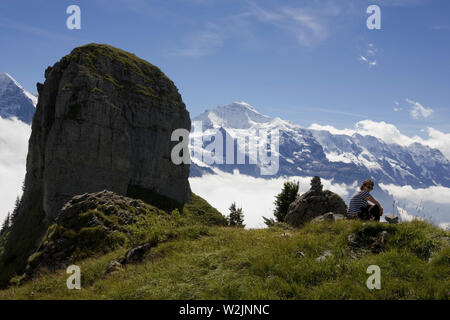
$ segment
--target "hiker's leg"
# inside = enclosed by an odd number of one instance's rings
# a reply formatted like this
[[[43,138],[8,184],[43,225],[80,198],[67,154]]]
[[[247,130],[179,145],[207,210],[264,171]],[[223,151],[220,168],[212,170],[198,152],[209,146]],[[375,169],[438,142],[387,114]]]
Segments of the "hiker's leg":
[[[380,211],[381,211],[379,206],[377,205],[372,205],[374,206],[370,206],[369,211],[369,215],[371,218],[372,216],[375,221],[380,221]]]
[[[365,206],[367,207],[361,207],[360,212],[358,215],[358,217],[362,220],[369,220],[370,216],[369,211],[370,206]]]

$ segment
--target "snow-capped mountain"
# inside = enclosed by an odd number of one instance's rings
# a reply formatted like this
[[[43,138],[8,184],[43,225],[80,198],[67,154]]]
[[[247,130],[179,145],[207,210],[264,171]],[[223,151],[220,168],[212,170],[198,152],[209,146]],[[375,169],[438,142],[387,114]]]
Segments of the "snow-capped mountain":
[[[0,117],[5,118],[17,117],[20,120],[30,125],[34,114],[37,102],[37,97],[28,92],[13,78],[9,74],[5,73],[0,75]]]
[[[192,132],[191,138],[201,137],[204,141],[201,147],[205,152],[212,141],[212,136],[220,131],[224,139],[234,139],[234,159],[240,153],[245,160],[245,164],[230,163],[226,164],[227,150],[224,141],[223,164],[216,163],[208,165],[199,156],[198,146],[191,146],[192,163],[191,176],[200,176],[204,173],[211,173],[211,168],[214,167],[226,172],[233,172],[237,169],[241,173],[257,177],[261,176],[260,164],[251,164],[250,158],[254,156],[245,149],[245,144],[235,142],[239,138],[244,139],[249,136],[254,135],[257,130],[279,129],[280,134],[279,153],[279,169],[275,176],[312,176],[317,175],[326,179],[332,179],[336,182],[349,184],[371,177],[379,183],[401,185],[410,185],[414,187],[425,187],[439,185],[450,187],[450,161],[438,150],[416,143],[410,145],[406,147],[395,144],[389,144],[373,136],[355,134],[351,135],[336,135],[329,132],[306,129],[291,122],[276,118],[271,118],[261,114],[248,104],[244,102],[236,102],[229,105],[221,106],[205,112],[193,119],[193,124],[197,121],[202,121],[202,131]]]

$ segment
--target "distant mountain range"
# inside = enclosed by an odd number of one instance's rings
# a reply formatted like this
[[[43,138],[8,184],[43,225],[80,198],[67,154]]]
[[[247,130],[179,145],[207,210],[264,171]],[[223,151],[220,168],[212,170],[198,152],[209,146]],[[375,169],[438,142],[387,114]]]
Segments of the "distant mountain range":
[[[333,134],[328,131],[307,129],[288,121],[263,115],[250,105],[244,102],[236,102],[208,110],[196,117],[192,121],[201,121],[202,125],[200,135],[204,142],[201,146],[203,152],[207,149],[213,135],[219,131],[224,139],[236,139],[250,136],[259,130],[269,130],[278,129],[280,133],[279,154],[279,169],[274,176],[261,176],[261,163],[250,164],[249,153],[244,152],[246,146],[234,144],[235,161],[240,153],[245,159],[245,164],[226,164],[227,151],[224,141],[223,164],[206,164],[194,151],[192,155],[191,177],[195,177],[213,173],[213,167],[229,173],[237,170],[242,174],[258,177],[268,178],[284,176],[318,176],[339,183],[351,184],[371,176],[379,183],[418,187],[441,186],[450,187],[450,161],[438,150],[416,143],[406,146],[387,143],[373,136],[356,134],[351,135]],[[16,117],[27,124],[31,124],[37,102],[37,97],[29,93],[9,74],[0,74],[0,117],[7,118]],[[200,134],[192,132],[193,137]]]
[[[250,105],[244,102],[237,102],[208,110],[193,119],[193,131],[198,120],[202,125],[199,132],[191,131],[191,139],[203,139],[200,149],[191,145],[191,162],[190,177],[200,177],[206,174],[216,174],[215,169],[230,173],[237,172],[259,178],[267,178],[300,176],[309,177],[317,175],[334,183],[341,183],[353,188],[355,182],[359,183],[369,177],[376,181],[375,196],[386,208],[396,207],[398,212],[405,212],[404,208],[398,207],[392,195],[378,186],[379,183],[401,186],[409,185],[415,188],[425,188],[433,186],[450,187],[450,161],[438,150],[416,143],[405,147],[397,144],[387,143],[373,136],[356,134],[351,135],[333,134],[328,131],[307,129],[288,121],[263,115]],[[245,160],[243,164],[216,164],[207,164],[198,155],[210,148],[211,138],[218,132],[225,138],[229,140],[251,136],[258,130],[271,130],[278,129],[280,133],[279,154],[279,169],[275,175],[261,175],[261,164],[250,164],[251,152],[245,152],[245,146],[234,141],[234,161],[240,153]],[[31,124],[38,98],[28,92],[8,74],[0,74],[0,117],[5,118],[16,117],[27,124]],[[421,215],[414,204],[409,204],[408,213],[415,215]],[[442,212],[436,216],[437,222],[449,222]],[[430,209],[436,211],[445,209],[442,204]],[[227,156],[227,149],[224,148],[223,156],[224,162]]]
[[[37,103],[37,97],[26,91],[13,77],[6,73],[0,75],[0,117],[5,118],[9,118],[16,117],[20,120],[28,124],[31,124]]]
[[[312,176],[317,175],[326,179],[331,179],[335,182],[349,184],[371,177],[379,183],[401,185],[410,185],[414,187],[426,187],[440,185],[450,188],[450,161],[438,150],[416,143],[412,144],[407,147],[395,144],[389,144],[373,136],[356,134],[351,135],[338,135],[325,131],[312,130],[303,128],[291,122],[277,118],[273,118],[260,114],[255,108],[244,102],[236,102],[229,105],[221,106],[206,111],[192,120],[202,122],[203,150],[208,149],[211,138],[216,132],[220,131],[224,138],[234,138],[247,136],[256,130],[278,129],[280,133],[279,156],[279,171],[275,176]],[[245,154],[246,164],[217,164],[207,165],[193,153],[191,176],[200,176],[206,173],[211,173],[213,167],[226,172],[233,172],[238,169],[240,173],[258,177],[272,178],[273,176],[261,176],[260,164],[249,164],[249,157],[245,153],[242,145],[237,146],[235,142],[235,153]],[[226,147],[222,157],[226,158]]]

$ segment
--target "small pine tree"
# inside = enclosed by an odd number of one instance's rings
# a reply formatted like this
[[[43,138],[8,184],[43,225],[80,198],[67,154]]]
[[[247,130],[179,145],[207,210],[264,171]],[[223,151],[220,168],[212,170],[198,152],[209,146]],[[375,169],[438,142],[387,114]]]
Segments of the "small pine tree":
[[[289,205],[297,198],[298,194],[299,186],[299,182],[291,181],[286,181],[283,186],[281,193],[276,196],[275,204],[274,215],[278,223],[279,222],[283,222],[285,217],[288,213]]]
[[[263,217],[264,223],[265,223],[267,227],[271,227],[275,225],[276,223],[276,221],[272,218],[267,218],[263,216],[262,219]]]
[[[234,203],[229,207],[230,212],[227,218],[227,222],[229,226],[244,227],[246,226],[243,224],[244,220],[244,215],[242,209],[243,208],[237,208],[236,203]]]
[[[2,235],[8,231],[10,227],[10,214],[9,211],[4,221],[0,230],[0,235]]]
[[[16,221],[19,208],[21,204],[21,200],[19,196],[16,199],[13,211],[11,215],[10,216],[10,224],[12,225]]]

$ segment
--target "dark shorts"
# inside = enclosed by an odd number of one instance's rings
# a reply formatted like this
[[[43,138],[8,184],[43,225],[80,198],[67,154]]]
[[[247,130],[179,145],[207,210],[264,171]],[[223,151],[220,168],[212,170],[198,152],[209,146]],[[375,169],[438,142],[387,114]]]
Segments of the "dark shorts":
[[[365,207],[361,207],[361,210],[359,214],[358,215],[359,218],[363,220],[369,220],[380,221],[380,207],[377,205],[369,205]]]

